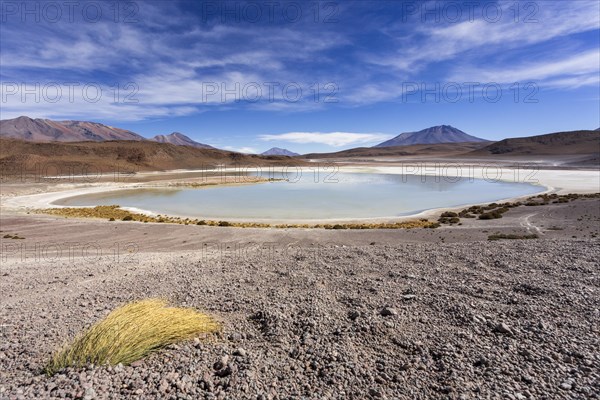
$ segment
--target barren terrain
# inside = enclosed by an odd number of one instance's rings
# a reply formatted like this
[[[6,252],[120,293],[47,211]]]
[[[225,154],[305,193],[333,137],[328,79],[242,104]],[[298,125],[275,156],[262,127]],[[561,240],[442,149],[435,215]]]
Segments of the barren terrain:
[[[565,203],[512,209],[500,221],[465,220],[465,225],[432,229],[358,231],[249,229],[96,221],[32,215],[4,215],[1,220],[3,234],[17,234],[25,239],[2,239],[1,319],[3,340],[0,349],[0,398],[245,398],[249,399],[308,398],[403,398],[598,398],[598,263],[600,207],[598,198]],[[178,345],[129,366],[105,367],[94,366],[84,370],[66,370],[50,378],[40,372],[49,355],[75,334],[127,300],[162,296],[179,305],[192,306],[216,315],[225,324],[222,336]],[[487,241],[490,233],[539,234],[538,240]]]

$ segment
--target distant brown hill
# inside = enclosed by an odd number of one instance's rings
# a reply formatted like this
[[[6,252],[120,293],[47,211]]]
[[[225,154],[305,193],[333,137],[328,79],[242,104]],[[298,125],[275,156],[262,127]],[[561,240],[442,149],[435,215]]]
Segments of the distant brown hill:
[[[193,140],[187,136],[178,132],[174,132],[168,135],[157,135],[150,139],[150,140],[162,143],[170,143],[175,145],[196,147],[199,148],[215,148],[209,145],[197,142]]]
[[[350,149],[332,153],[317,153],[305,154],[300,158],[309,159],[336,158],[382,157],[407,156],[443,156],[463,154],[481,148],[489,142],[476,142],[474,143],[452,143],[426,144],[406,145],[390,147],[372,147],[368,148],[364,147]]]
[[[250,155],[220,150],[189,147],[149,141],[135,141],[78,142],[66,143],[58,142],[42,143],[0,138],[0,166],[5,176],[16,173],[32,174],[41,168],[57,169],[65,173],[86,169],[90,171],[141,171],[210,168],[219,165],[240,165],[249,166],[272,165],[301,165],[303,161],[281,156],[270,156]]]
[[[0,137],[24,140],[36,142],[50,142],[54,141],[63,142],[93,141],[122,140],[143,141],[145,138],[131,131],[113,127],[98,123],[83,121],[55,121],[47,119],[34,119],[24,116],[16,118],[0,121]]]
[[[580,131],[561,132],[528,137],[505,139],[491,144],[469,153],[475,155],[598,155],[600,152],[600,131],[582,130]]]

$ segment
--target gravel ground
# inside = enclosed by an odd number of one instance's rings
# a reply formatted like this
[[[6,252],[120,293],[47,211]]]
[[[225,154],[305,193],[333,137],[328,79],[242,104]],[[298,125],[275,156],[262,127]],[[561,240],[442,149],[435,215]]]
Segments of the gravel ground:
[[[262,245],[244,248],[243,255],[234,250],[209,248],[204,251],[142,252],[117,258],[105,257],[92,263],[88,257],[3,257],[1,286],[0,399],[78,398],[203,399],[491,399],[600,399],[599,281],[600,239],[549,239],[451,243],[412,243],[311,246],[310,242],[284,249]],[[92,366],[84,370],[67,369],[49,378],[39,372],[51,353],[66,341],[125,301],[149,297],[166,297],[174,304],[208,310],[225,324],[221,336],[203,338],[173,346],[129,366],[102,367]]]

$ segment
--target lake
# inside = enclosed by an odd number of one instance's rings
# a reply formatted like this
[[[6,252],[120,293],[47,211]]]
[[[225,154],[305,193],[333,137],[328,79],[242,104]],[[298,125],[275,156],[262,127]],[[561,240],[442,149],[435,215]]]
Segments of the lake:
[[[294,177],[288,181],[279,181],[233,186],[209,186],[201,188],[137,189],[116,191],[78,196],[61,200],[59,204],[67,206],[88,206],[117,204],[124,207],[133,207],[159,214],[217,220],[338,220],[387,218],[411,215],[429,209],[455,207],[470,204],[487,203],[503,199],[535,194],[544,191],[543,187],[530,184],[474,179],[461,179],[457,183],[443,177],[370,173],[338,173],[333,176],[318,176],[309,173]]]

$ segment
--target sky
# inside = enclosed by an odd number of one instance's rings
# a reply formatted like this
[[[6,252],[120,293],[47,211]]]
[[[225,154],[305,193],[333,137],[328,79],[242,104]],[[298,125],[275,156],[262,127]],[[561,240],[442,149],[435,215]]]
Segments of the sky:
[[[261,152],[275,145],[301,153],[332,151],[376,144],[399,134],[444,124],[488,140],[600,127],[600,4],[597,0],[547,1],[237,1],[0,1],[0,119],[7,119],[25,115],[35,118],[90,120],[134,131],[146,137],[178,131],[197,141],[220,148],[245,152]]]

